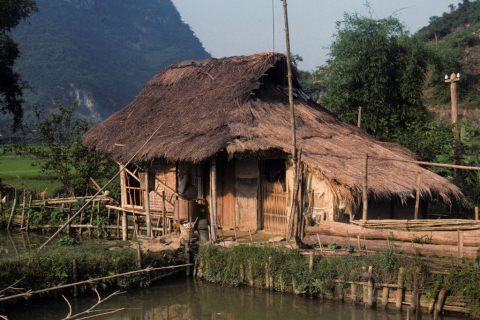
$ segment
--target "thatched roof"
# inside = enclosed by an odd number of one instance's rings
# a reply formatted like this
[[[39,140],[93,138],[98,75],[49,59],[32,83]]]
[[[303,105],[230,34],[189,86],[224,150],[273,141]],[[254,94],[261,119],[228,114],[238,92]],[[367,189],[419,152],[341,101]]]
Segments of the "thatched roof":
[[[135,160],[139,162],[161,158],[171,161],[200,162],[221,151],[226,151],[231,154],[276,150],[291,153],[291,138],[290,115],[286,77],[286,57],[280,54],[263,53],[253,55],[195,61],[186,61],[169,66],[153,77],[130,104],[87,132],[79,141],[83,146],[100,153],[111,154],[117,161],[126,162],[156,129],[160,127],[154,138],[140,151]],[[358,203],[363,181],[364,155],[385,158],[414,159],[415,155],[404,147],[376,141],[361,129],[342,121],[333,114],[311,100],[302,91],[294,73],[297,148],[302,150],[302,160],[311,172],[327,181],[339,200],[343,199],[350,203]],[[421,195],[439,195],[445,200],[463,197],[459,189],[443,178],[415,164],[371,159],[369,163],[369,193],[377,198],[389,199],[396,195],[404,201],[414,193],[418,174],[422,174]]]

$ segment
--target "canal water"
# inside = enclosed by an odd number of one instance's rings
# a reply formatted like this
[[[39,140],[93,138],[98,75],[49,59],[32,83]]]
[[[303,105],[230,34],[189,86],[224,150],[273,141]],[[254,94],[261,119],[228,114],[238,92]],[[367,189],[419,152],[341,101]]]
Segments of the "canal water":
[[[143,289],[131,289],[127,292],[113,297],[95,309],[109,314],[87,319],[107,320],[181,320],[185,319],[220,320],[295,319],[306,320],[314,319],[357,320],[394,320],[407,319],[406,312],[385,311],[380,308],[371,310],[359,305],[355,306],[348,302],[340,302],[267,291],[250,288],[235,288],[222,286],[189,279],[182,279],[163,282]],[[42,301],[28,302],[21,302],[17,307],[8,307],[4,310],[0,310],[0,315],[7,316],[9,320],[15,320],[64,319],[70,311],[67,302],[59,296]],[[72,307],[72,315],[82,312],[93,306],[98,299],[95,293],[90,291],[76,299],[67,294],[66,296]],[[442,320],[467,319],[462,316],[442,316]],[[424,314],[420,319],[432,319],[432,317]],[[100,292],[101,297],[105,298],[110,293]],[[85,319],[93,314],[89,314],[78,318]]]
[[[28,250],[37,248],[43,244],[48,239],[48,235],[42,235],[41,233],[12,231],[0,229],[0,258],[7,257],[14,257],[22,254]]]
[[[236,288],[217,285],[189,279],[181,279],[152,284],[151,287],[130,289],[125,293],[113,297],[93,310],[104,310],[105,311],[82,316],[79,319],[102,313],[108,314],[87,319],[104,320],[170,320],[191,319],[226,320],[295,319],[308,320],[312,319],[359,320],[394,320],[407,319],[406,312],[385,311],[380,308],[369,310],[360,305],[355,306],[348,302],[342,303],[337,301],[323,300],[290,294],[259,290],[248,287]],[[7,316],[9,320],[50,320],[63,319],[69,314],[69,305],[60,294],[56,296],[32,301],[20,300],[16,306],[4,306],[0,310],[0,316]],[[37,248],[47,240],[49,236],[36,233],[0,231],[0,257],[11,257],[19,255],[27,250]],[[75,298],[69,293],[64,294],[72,308],[72,314],[83,312],[93,306],[98,300],[97,294],[88,288],[87,291]],[[442,320],[467,319],[461,316],[442,316]],[[111,293],[99,290],[101,297],[105,298]],[[432,319],[431,315],[423,315],[421,319]]]

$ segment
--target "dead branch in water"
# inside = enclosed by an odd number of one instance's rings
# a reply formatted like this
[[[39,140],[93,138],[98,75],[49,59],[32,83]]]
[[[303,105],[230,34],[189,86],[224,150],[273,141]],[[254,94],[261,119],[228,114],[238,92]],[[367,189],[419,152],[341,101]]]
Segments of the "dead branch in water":
[[[69,320],[77,318],[83,315],[92,313],[93,312],[102,312],[102,310],[94,311],[93,310],[101,304],[108,300],[114,296],[119,294],[126,293],[124,292],[116,291],[104,299],[102,300],[97,290],[93,290],[97,293],[98,298],[98,302],[93,306],[87,310],[85,311],[72,316],[71,314],[72,312],[71,306],[68,300],[63,296],[64,300],[65,299],[69,306],[70,310],[66,318],[62,319],[65,320]],[[121,310],[125,308],[121,308],[114,311],[115,312],[116,312]],[[94,316],[98,316],[100,315],[96,315]]]
[[[165,267],[154,268],[148,267],[144,269],[140,270],[133,271],[125,273],[109,276],[99,278],[91,279],[79,282],[69,284],[61,285],[55,287],[43,289],[35,291],[30,290],[25,293],[4,297],[0,298],[0,301],[3,301],[15,298],[26,296],[30,296],[34,294],[61,289],[78,285],[82,284],[93,283],[97,282],[101,280],[109,279],[137,273],[154,271],[158,270],[167,269],[177,268],[182,267],[191,266],[194,264],[189,264],[177,265],[173,266]]]
[[[0,291],[0,294],[3,292],[7,291],[8,290],[23,290],[23,288],[15,288],[14,286],[20,282],[25,278],[23,276],[22,278],[6,288]],[[4,296],[2,295],[0,295],[0,297],[0,298]]]

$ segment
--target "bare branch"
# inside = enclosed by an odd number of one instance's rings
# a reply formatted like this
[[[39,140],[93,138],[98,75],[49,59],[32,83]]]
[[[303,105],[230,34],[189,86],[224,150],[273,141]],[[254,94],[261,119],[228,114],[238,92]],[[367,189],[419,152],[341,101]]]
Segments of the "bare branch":
[[[102,300],[99,295],[97,290],[95,289],[96,292],[98,296],[99,300],[96,304],[89,309],[85,311],[72,316],[70,316],[70,315],[63,319],[64,320],[69,320],[77,318],[80,316],[94,312],[96,312],[92,310],[97,307],[101,304],[113,297],[113,296],[124,293],[124,292],[117,291],[113,293],[104,299]]]
[[[4,292],[8,290],[23,290],[23,288],[14,288],[15,285],[24,279],[24,277],[14,283],[8,287],[0,291],[0,293]]]
[[[69,312],[67,316],[67,318],[71,316],[72,312],[71,304],[69,302],[67,298],[63,295],[62,296],[65,300],[67,303],[69,307]]]

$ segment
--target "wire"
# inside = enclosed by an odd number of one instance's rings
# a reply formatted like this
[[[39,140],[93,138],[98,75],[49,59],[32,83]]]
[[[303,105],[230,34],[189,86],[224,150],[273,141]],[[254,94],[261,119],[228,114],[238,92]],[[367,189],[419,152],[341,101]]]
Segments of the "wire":
[[[274,4],[274,0],[272,0],[272,38],[273,42],[272,49],[272,54],[274,54],[275,50],[275,17]]]

